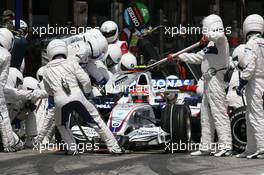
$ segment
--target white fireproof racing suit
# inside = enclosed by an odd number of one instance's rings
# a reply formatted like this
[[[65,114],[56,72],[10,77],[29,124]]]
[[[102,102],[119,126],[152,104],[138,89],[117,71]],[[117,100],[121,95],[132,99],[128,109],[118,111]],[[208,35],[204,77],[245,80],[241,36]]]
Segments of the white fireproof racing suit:
[[[11,59],[11,55],[10,54],[7,50],[0,46],[0,131],[4,149],[6,152],[11,151],[13,146],[14,147],[17,143],[17,141],[19,141],[18,137],[15,135],[13,133],[9,116],[5,98],[4,93],[4,88],[6,84],[8,76],[10,63]]]
[[[35,139],[35,142],[38,144],[45,143],[43,144],[50,142],[50,140],[51,140],[55,130],[54,113],[54,108],[53,104],[49,104],[49,102],[48,98],[44,98],[46,99],[41,99],[36,102],[37,107],[36,109],[37,125],[38,135]],[[40,84],[43,85],[43,88],[41,85],[41,88],[45,89],[44,88],[43,81],[41,81]]]
[[[256,152],[263,153],[264,151],[264,68],[263,70],[264,64],[264,39],[259,36],[255,35],[250,38],[246,45],[244,61],[244,65],[240,65],[244,68],[241,74],[241,79],[248,81],[245,94],[246,95],[247,107],[246,117],[247,127],[247,142],[246,151],[248,154],[252,154]]]
[[[87,122],[93,126],[107,146],[109,150],[115,145],[117,144],[117,142],[113,135],[101,118],[97,110],[92,103],[91,103],[85,98],[84,94],[89,94],[91,91],[91,85],[89,77],[79,65],[75,60],[69,59],[58,58],[48,63],[44,72],[43,76],[44,86],[49,95],[54,98],[55,108],[55,121],[58,128],[61,134],[63,140],[68,144],[74,144],[75,141],[70,130],[66,128],[66,123],[68,120],[69,113],[75,110]],[[82,86],[82,91],[79,86],[79,82]]]
[[[224,75],[229,65],[229,46],[226,37],[223,32],[213,32],[213,34],[208,37],[210,42],[208,44],[204,49],[196,53],[183,53],[178,57],[183,61],[192,64],[201,64],[204,82],[204,93],[201,108],[201,120],[202,132],[200,150],[205,151],[210,151],[211,146],[214,139],[214,132],[216,128],[219,139],[218,143],[223,145],[225,150],[226,149],[230,150],[232,146],[232,139],[231,134],[230,121],[227,113],[226,92],[225,93],[226,84],[224,81]],[[214,76],[209,75],[210,70],[214,70],[216,71]]]
[[[8,110],[10,119],[12,122],[15,118],[21,121],[25,121],[25,126],[27,138],[27,141],[31,141],[29,140],[34,137],[38,134],[37,130],[36,115],[35,109],[32,109],[25,104],[31,103],[34,104],[37,99],[46,98],[48,97],[46,92],[42,90],[38,89],[34,90],[35,91],[18,89],[10,86],[9,82],[5,87],[4,91]],[[29,146],[31,145],[27,145],[25,146]]]

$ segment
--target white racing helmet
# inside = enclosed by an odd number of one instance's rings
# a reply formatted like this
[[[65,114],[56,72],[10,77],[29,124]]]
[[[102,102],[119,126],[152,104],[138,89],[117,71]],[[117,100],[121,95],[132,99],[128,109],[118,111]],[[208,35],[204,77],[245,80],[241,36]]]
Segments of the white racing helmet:
[[[26,22],[22,20],[20,20],[20,27],[19,31],[21,32],[22,36],[27,37],[28,33],[28,26]],[[12,20],[12,24],[15,28],[15,20]]]
[[[89,59],[89,58],[91,55],[91,49],[89,45],[83,41],[78,41],[76,42],[75,42],[70,45],[68,45],[69,55],[69,57],[73,57],[72,56],[81,64],[85,64],[88,63]]]
[[[32,77],[25,77],[23,81],[23,89],[26,90],[33,90],[40,89],[38,80]]]
[[[247,63],[245,62],[247,62],[245,56],[245,44],[240,44],[238,47],[237,46],[233,52],[232,57],[232,61],[237,63],[236,64],[235,66],[237,67],[238,66],[242,68],[246,66]]]
[[[11,67],[10,66],[9,71],[7,82],[6,84],[7,86],[19,89],[21,89],[23,84],[23,76],[21,72],[17,69],[13,67]]]
[[[137,64],[137,60],[135,56],[134,55],[130,53],[127,53],[122,56],[118,66],[121,71],[133,70]]]
[[[39,88],[43,90],[45,90],[43,80],[43,75],[45,67],[46,66],[43,66],[39,68],[37,72],[36,77],[39,83]]]
[[[232,56],[232,60],[237,60],[238,62],[243,59],[243,58],[245,54],[245,44],[239,44],[241,45],[237,46],[233,52]]]
[[[43,79],[43,74],[45,66],[43,66],[39,68],[36,74],[36,77],[39,82],[41,82]]]
[[[223,28],[224,28],[222,19],[217,15],[213,14],[210,15],[204,18],[202,22],[203,30],[204,33],[211,31],[217,30],[219,29],[223,30]]]
[[[262,34],[263,34],[264,30],[264,20],[261,16],[256,14],[251,14],[253,15],[249,15],[245,20],[243,24],[243,34],[245,38],[249,32],[258,32]]]
[[[64,55],[66,59],[67,55],[68,57],[68,51],[66,43],[62,40],[59,39],[55,39],[53,40],[48,44],[47,49],[47,53],[48,59],[49,61],[53,60],[55,56],[60,55]]]
[[[106,54],[106,53],[108,49],[108,43],[106,39],[98,29],[91,29],[86,32],[83,37],[84,41],[90,46],[91,50],[91,54],[90,58],[94,60],[100,59],[102,55]]]
[[[102,33],[105,37],[107,39],[108,43],[112,43],[116,41],[118,38],[118,34],[119,32],[117,24],[113,21],[107,21],[103,23],[100,29]]]
[[[117,64],[118,64],[122,56],[122,52],[120,47],[119,47],[115,44],[109,44],[108,46],[108,50],[106,54],[104,56],[103,62],[104,61],[106,66],[108,67],[106,68],[111,68],[115,66]]]
[[[12,50],[14,43],[14,37],[13,35],[8,29],[4,28],[0,28],[0,45],[1,45],[10,52]]]
[[[78,41],[77,44],[78,49],[79,47],[78,53],[77,51],[76,56],[79,60],[78,62],[81,64],[85,64],[88,63],[88,60],[91,55],[91,49],[88,44],[82,41]]]

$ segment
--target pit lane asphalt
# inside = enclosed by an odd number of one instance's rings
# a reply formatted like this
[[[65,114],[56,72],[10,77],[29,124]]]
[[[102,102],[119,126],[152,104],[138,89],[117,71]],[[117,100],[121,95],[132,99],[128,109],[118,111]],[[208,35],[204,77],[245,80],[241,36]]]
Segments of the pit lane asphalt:
[[[126,174],[130,175],[135,174],[139,175],[144,174],[144,175],[161,174],[167,175],[174,174],[182,174],[189,175],[194,174],[198,175],[200,174],[221,175],[225,174],[232,175],[253,174],[260,175],[264,175],[264,160],[254,160],[238,159],[234,157],[219,158],[213,157],[192,157],[186,153],[166,154],[160,151],[152,151],[136,152],[119,156],[115,156],[107,154],[101,154],[87,153],[77,156],[68,156],[55,152],[49,152],[40,154],[37,152],[30,150],[25,150],[15,153],[0,153],[0,175],[13,174],[27,175],[48,174],[67,174],[71,175],[86,174]]]

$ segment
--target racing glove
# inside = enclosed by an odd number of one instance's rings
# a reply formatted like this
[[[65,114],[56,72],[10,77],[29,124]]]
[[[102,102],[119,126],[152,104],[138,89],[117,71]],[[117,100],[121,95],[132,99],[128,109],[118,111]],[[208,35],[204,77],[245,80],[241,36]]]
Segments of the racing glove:
[[[32,112],[36,110],[37,106],[30,100],[29,100],[25,103],[25,107],[24,105],[25,109],[32,111],[30,112]]]
[[[98,82],[99,85],[104,86],[107,82],[108,81],[104,78]]]
[[[243,94],[243,90],[244,90],[246,85],[248,82],[248,80],[245,80],[240,78],[239,81],[239,85],[236,90],[236,92],[238,96],[242,96]]]
[[[101,94],[106,94],[105,87],[105,86],[107,82],[108,81],[104,78],[98,82],[99,86],[98,88]]]
[[[167,56],[167,61],[170,63],[172,63],[174,60],[173,56],[170,54]]]
[[[84,93],[85,98],[88,100],[90,99],[91,95],[90,93]]]
[[[55,107],[55,103],[54,98],[53,96],[49,96],[48,99],[48,109],[53,109]]]
[[[47,98],[48,98],[48,95],[46,91],[42,90],[41,90],[35,89],[37,90],[33,90],[33,92],[31,94],[31,99],[32,103],[35,103],[38,99]]]
[[[202,47],[207,45],[209,41],[207,36],[204,35],[201,39],[200,42],[200,46]]]

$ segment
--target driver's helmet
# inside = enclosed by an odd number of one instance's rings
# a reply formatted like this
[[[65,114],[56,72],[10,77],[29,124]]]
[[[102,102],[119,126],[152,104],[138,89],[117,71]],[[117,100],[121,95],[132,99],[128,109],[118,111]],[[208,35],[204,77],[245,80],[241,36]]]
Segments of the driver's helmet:
[[[131,95],[133,103],[148,103],[149,101],[149,93],[146,91],[135,91],[137,90],[129,92],[131,93]]]
[[[174,92],[166,92],[165,95],[166,99],[170,101],[175,99],[176,97],[177,99],[177,94]],[[171,79],[178,79],[180,78],[174,75],[169,75],[171,76],[166,77],[166,81],[170,80]]]
[[[142,86],[137,86],[136,88],[131,91],[130,92],[132,99],[133,103],[148,103],[149,101],[149,93],[148,89],[144,89],[146,88]]]

